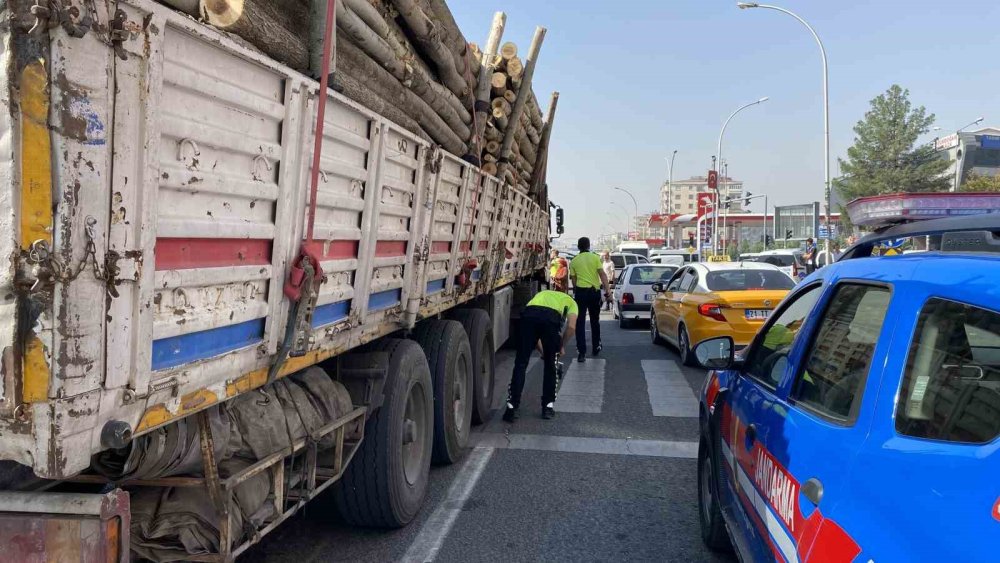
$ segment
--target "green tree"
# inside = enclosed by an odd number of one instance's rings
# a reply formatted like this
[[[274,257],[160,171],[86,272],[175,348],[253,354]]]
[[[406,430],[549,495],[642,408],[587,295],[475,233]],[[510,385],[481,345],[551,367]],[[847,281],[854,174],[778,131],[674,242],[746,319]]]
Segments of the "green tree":
[[[971,174],[961,186],[961,191],[970,192],[1000,192],[1000,176],[988,176]]]
[[[948,166],[948,162],[938,157],[929,144],[916,145],[917,139],[929,131],[936,116],[927,113],[923,106],[913,108],[909,98],[909,92],[894,84],[884,93],[871,100],[870,109],[854,127],[855,137],[854,145],[848,149],[848,160],[839,159],[843,175],[835,180],[835,187],[846,202],[859,197],[902,192],[922,192],[945,191],[949,188],[948,179],[940,176]]]

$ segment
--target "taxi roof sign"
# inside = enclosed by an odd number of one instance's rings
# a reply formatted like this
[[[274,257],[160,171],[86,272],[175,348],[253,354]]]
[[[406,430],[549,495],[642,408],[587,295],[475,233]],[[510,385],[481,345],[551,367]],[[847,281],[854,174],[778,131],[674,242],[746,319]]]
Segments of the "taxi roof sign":
[[[730,256],[723,254],[719,254],[721,255],[716,255],[708,256],[707,259],[708,262],[731,262]]]
[[[904,193],[858,198],[847,204],[847,211],[852,223],[859,226],[877,229],[882,229],[893,225],[923,220],[951,217],[972,216],[996,213],[1000,215],[1000,193],[961,192],[963,193],[946,192],[942,193]]]

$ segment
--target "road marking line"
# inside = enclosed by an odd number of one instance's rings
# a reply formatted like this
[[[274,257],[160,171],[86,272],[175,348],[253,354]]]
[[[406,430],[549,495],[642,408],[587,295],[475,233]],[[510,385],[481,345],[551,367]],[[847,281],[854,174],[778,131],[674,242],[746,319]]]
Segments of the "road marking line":
[[[456,476],[446,496],[422,527],[419,533],[400,561],[414,563],[425,563],[435,560],[444,542],[487,465],[494,451],[491,447],[477,446],[470,451],[462,468]]]
[[[605,378],[606,360],[592,358],[583,363],[573,362],[567,357],[566,366],[566,371],[557,394],[555,405],[556,411],[570,413],[602,413],[605,384]]]
[[[579,453],[677,458],[696,459],[698,446],[697,442],[685,442],[583,437],[569,437],[544,435],[487,433],[472,433],[472,442],[478,446],[487,446],[498,449],[534,450]]]
[[[655,417],[699,417],[698,401],[683,375],[679,366],[673,360],[641,360],[641,365],[645,376],[650,404]]]

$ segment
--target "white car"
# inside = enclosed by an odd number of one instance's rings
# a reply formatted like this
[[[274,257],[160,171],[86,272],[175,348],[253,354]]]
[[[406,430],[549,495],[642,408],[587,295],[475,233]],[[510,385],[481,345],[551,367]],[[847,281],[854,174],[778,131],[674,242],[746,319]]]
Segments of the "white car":
[[[803,279],[806,273],[806,266],[803,258],[804,252],[798,249],[779,249],[777,250],[769,250],[761,252],[741,255],[740,258],[743,261],[765,263],[771,264],[775,266],[787,275],[797,282]]]
[[[680,266],[676,265],[644,264],[635,264],[626,266],[616,279],[613,297],[613,312],[621,328],[625,328],[634,321],[646,320],[650,318],[651,305],[656,296],[652,288],[653,283],[667,283]]]
[[[609,255],[614,265],[615,271],[615,279],[617,279],[628,265],[648,263],[648,259],[644,256],[636,254],[616,252]]]

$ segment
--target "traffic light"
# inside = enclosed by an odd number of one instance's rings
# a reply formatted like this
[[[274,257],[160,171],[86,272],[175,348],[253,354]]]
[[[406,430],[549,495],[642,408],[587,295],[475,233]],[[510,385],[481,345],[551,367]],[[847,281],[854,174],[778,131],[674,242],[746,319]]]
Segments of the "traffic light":
[[[564,210],[560,207],[556,207],[556,231],[558,235],[564,234]]]
[[[769,247],[774,244],[773,243],[773,239],[771,235],[765,235],[765,248]]]
[[[745,207],[749,208],[749,207],[751,203],[751,196],[754,195],[750,192],[746,192]]]
[[[695,238],[693,234],[689,234],[688,241],[690,247],[695,247]]]
[[[785,240],[789,240],[791,239],[793,235],[793,231],[791,229],[787,229],[785,232]]]

